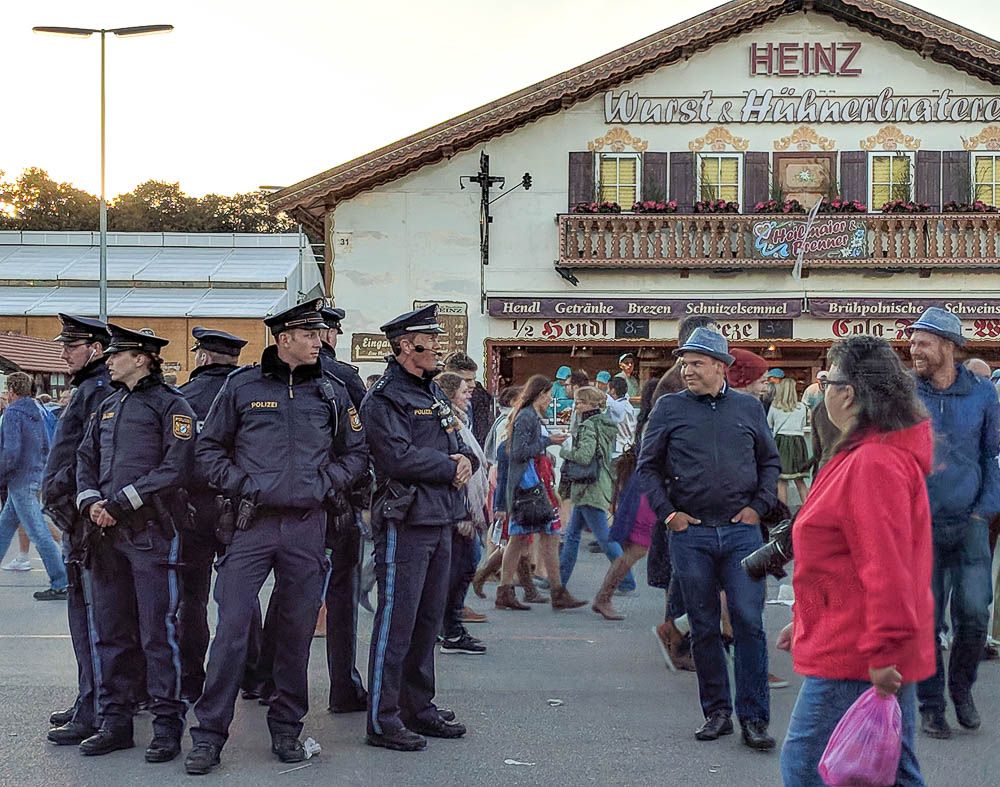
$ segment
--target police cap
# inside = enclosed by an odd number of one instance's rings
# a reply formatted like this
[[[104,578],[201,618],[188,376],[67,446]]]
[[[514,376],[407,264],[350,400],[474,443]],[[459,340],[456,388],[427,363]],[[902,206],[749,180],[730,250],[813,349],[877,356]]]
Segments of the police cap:
[[[97,319],[59,313],[58,317],[62,325],[61,333],[53,340],[57,342],[74,342],[79,341],[90,342],[99,342],[106,347],[110,339],[106,323]]]
[[[343,333],[341,326],[341,321],[345,318],[346,314],[345,310],[331,307],[323,307],[320,311],[322,317],[327,327],[332,330],[336,330],[339,333]]]
[[[158,354],[162,348],[168,344],[170,340],[155,336],[150,330],[135,331],[109,323],[108,328],[110,335],[110,345],[106,349],[107,354],[131,350],[154,354]]]
[[[241,349],[247,344],[246,340],[223,331],[197,326],[192,329],[192,336],[196,340],[191,350],[192,352],[203,349],[209,352],[216,352],[228,355],[238,355]]]
[[[437,303],[426,306],[399,316],[379,328],[389,340],[409,333],[438,334],[446,333],[437,322]]]
[[[324,307],[323,299],[313,299],[294,306],[279,313],[264,319],[265,324],[269,327],[273,336],[285,331],[296,328],[307,330],[315,330],[326,329],[327,326],[319,312]]]

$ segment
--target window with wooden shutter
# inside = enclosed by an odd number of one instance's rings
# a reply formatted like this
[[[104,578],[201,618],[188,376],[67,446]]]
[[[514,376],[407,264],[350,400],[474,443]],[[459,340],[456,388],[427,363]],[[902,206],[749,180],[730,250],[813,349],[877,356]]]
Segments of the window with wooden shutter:
[[[742,183],[742,155],[699,155],[697,168],[698,180],[697,188],[699,200],[722,200],[739,203],[741,199]]]
[[[1000,204],[1000,154],[977,154],[973,155],[973,195],[975,200],[979,200],[989,205],[995,206]]]
[[[598,165],[598,189],[599,201],[617,203],[625,210],[629,210],[640,198],[639,190],[640,176],[639,156],[635,154],[599,154]]]
[[[869,175],[870,193],[869,205],[871,210],[879,210],[885,203],[896,200],[909,201],[913,199],[913,154],[909,152],[899,152],[891,154],[871,154],[869,161],[870,171]]]

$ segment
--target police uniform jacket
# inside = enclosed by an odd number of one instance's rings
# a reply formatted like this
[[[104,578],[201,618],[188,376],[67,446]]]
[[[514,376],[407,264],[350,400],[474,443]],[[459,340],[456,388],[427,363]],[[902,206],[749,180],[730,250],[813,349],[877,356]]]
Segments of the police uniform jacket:
[[[344,384],[354,407],[359,410],[367,390],[360,376],[356,367],[336,359],[335,349],[323,342],[320,352],[320,359],[323,369],[331,374]]]
[[[78,506],[83,513],[90,504],[103,499],[108,499],[108,512],[117,519],[121,514],[136,511],[145,506],[153,506],[153,495],[183,487],[193,464],[194,413],[178,390],[165,384],[160,373],[147,375],[130,390],[122,386],[100,404],[92,416],[85,436],[80,445],[77,472]]]
[[[198,367],[192,373],[189,381],[178,388],[196,415],[195,434],[199,434],[202,430],[207,415],[216,396],[230,374],[239,367],[234,364],[213,363]],[[210,487],[201,466],[196,463],[187,486],[189,492],[201,499],[192,500],[196,507],[210,501],[203,499],[209,493]],[[214,490],[210,493],[214,498]]]
[[[438,402],[448,403],[447,397],[430,376],[418,377],[408,372],[394,359],[390,357],[385,375],[369,391],[362,406],[362,416],[380,487],[392,480],[414,488],[415,496],[406,519],[407,525],[450,525],[467,517],[465,489],[457,489],[452,485],[457,465],[450,455],[463,454],[470,460],[474,473],[478,468],[478,460],[462,440],[457,429],[449,432],[442,425]]]
[[[113,392],[108,371],[103,356],[82,367],[73,377],[71,383],[77,389],[69,404],[62,412],[54,433],[43,477],[42,498],[46,506],[75,505],[76,489],[77,451],[88,425],[91,414],[95,412],[102,401]]]
[[[361,421],[343,385],[322,370],[320,363],[296,367],[293,372],[279,357],[273,344],[263,352],[261,364],[240,369],[228,376],[211,409],[198,440],[196,456],[212,485],[230,497],[249,497],[259,505],[270,508],[317,509],[337,493],[345,491],[367,469],[367,451]]]

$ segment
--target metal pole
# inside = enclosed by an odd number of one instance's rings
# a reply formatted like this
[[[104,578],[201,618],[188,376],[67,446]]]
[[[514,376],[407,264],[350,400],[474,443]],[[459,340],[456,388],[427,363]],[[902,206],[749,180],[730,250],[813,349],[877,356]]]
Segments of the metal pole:
[[[108,316],[107,311],[107,207],[105,193],[105,151],[106,147],[105,130],[105,41],[106,31],[100,30],[101,43],[100,108],[101,169],[100,174],[101,186],[99,206],[100,215],[99,222],[100,250],[99,277],[99,316],[102,321],[106,321]]]

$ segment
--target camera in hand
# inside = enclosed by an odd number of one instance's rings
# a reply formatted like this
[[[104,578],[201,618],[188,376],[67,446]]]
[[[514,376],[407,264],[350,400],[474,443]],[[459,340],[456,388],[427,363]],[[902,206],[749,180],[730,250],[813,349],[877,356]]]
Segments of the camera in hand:
[[[770,540],[761,547],[747,556],[741,561],[741,565],[752,580],[762,580],[768,574],[778,579],[788,576],[783,567],[793,559],[792,544],[792,519],[785,519],[770,529]]]

